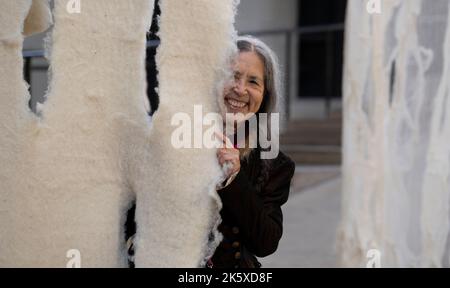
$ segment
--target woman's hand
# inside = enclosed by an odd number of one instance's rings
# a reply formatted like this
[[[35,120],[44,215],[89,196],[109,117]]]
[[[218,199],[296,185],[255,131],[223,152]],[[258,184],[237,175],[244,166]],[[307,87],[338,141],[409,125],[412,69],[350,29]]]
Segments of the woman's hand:
[[[216,135],[223,143],[225,147],[223,148],[219,148],[217,152],[218,161],[221,166],[227,165],[226,174],[226,178],[228,178],[235,173],[240,172],[240,155],[238,149],[234,148],[230,140],[227,136],[216,132]]]

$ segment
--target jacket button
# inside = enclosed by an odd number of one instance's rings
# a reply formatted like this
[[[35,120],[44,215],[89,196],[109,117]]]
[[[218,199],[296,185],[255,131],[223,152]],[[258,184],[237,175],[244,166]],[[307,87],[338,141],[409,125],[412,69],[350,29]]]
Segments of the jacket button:
[[[224,241],[223,242],[222,241],[220,245],[223,247],[223,248],[227,250],[231,248],[231,245],[228,243]]]
[[[241,253],[240,252],[236,252],[235,255],[235,259],[240,259],[241,257]]]
[[[232,243],[232,247],[234,248],[238,248],[240,245],[241,244],[237,241],[236,241]]]
[[[238,234],[239,232],[239,228],[235,226],[235,227],[232,228],[232,232],[235,234]]]

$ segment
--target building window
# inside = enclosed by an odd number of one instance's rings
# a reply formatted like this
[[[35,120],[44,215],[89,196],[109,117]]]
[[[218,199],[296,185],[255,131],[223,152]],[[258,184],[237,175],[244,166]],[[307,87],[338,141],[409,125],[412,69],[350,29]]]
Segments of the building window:
[[[299,91],[298,96],[301,98],[325,98],[329,99],[342,97],[341,88],[342,80],[344,25],[345,20],[346,0],[301,0],[299,3],[299,23],[300,31],[304,31],[300,34],[299,51]]]

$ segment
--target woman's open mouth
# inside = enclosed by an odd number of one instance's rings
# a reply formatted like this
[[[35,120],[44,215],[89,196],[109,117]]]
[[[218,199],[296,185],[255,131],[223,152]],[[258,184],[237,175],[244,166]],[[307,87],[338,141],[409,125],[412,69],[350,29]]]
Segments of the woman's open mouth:
[[[228,106],[234,110],[239,110],[244,108],[249,104],[245,102],[244,102],[229,98],[226,98],[225,101],[228,105]]]

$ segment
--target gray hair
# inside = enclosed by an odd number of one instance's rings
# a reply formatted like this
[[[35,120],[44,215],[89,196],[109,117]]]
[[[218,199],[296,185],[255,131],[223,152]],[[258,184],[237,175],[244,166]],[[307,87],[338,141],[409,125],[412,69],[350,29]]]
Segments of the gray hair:
[[[238,52],[255,52],[264,63],[264,84],[265,89],[264,94],[263,101],[259,110],[257,113],[271,113],[280,112],[280,108],[282,96],[282,89],[281,72],[277,56],[265,43],[258,39],[250,36],[240,36],[237,40]]]
[[[280,107],[282,104],[282,77],[278,59],[276,55],[271,48],[268,47],[265,43],[258,39],[250,36],[240,36],[237,40],[237,44],[238,52],[253,52],[257,54],[264,64],[264,89],[263,100],[259,109],[256,113],[258,119],[258,113],[265,113],[268,115],[267,130],[268,135],[264,136],[274,137],[278,137],[277,133],[280,127],[275,127],[275,132],[271,128],[271,113],[280,113]],[[250,152],[248,149],[244,149],[242,157],[246,159]],[[255,137],[256,135],[252,136],[248,135],[248,137]],[[283,117],[279,120],[282,121]]]

